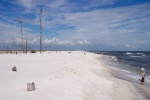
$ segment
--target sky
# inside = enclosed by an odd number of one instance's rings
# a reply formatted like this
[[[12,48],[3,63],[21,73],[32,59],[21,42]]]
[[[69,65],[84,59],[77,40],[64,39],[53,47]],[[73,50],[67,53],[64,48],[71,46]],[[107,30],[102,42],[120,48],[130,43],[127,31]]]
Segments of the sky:
[[[24,46],[27,38],[28,42],[28,49],[39,49],[40,39],[40,25],[38,12],[42,9],[42,15],[41,13],[42,23],[42,45],[43,43],[42,49],[48,49],[52,50],[56,49],[67,50],[91,50],[114,51],[150,51],[150,0],[0,0],[0,49],[9,49],[14,47],[14,45],[19,48],[19,45],[21,45],[22,37],[20,30],[20,24],[14,18],[21,18],[22,20]]]

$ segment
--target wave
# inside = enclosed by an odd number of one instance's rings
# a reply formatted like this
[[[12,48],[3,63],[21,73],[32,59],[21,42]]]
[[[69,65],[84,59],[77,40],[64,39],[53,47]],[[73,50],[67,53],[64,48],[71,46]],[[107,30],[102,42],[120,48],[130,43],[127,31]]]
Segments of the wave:
[[[141,75],[136,73],[131,72],[126,70],[118,69],[119,68],[109,67],[112,69],[122,73],[123,74],[127,76],[132,78],[133,79],[137,80],[137,82],[140,78],[141,80]],[[145,78],[145,82],[150,82],[150,76],[146,76]]]
[[[126,75],[128,76],[136,80],[142,79],[141,78],[141,76],[139,75]]]
[[[143,55],[145,53],[135,53],[138,54]]]
[[[129,52],[113,52],[106,54],[107,56],[105,60],[105,62],[111,69],[117,71],[115,72],[119,72],[114,76],[116,77],[130,81],[135,82],[139,82],[139,79],[141,79],[141,76],[139,71],[140,67],[141,66],[145,66],[145,68],[147,68],[148,71],[150,70],[150,66],[146,67],[148,64],[149,66],[149,58],[150,56],[149,55],[150,53],[140,52],[131,52],[127,51]],[[148,72],[147,73],[147,74],[145,78],[145,82],[149,84],[150,84],[150,76],[149,72]]]
[[[117,68],[111,67],[110,68],[118,71],[123,72],[130,74],[132,73],[132,72],[125,70]]]
[[[133,55],[132,57],[132,55],[129,57],[137,58],[141,57],[145,57],[147,55]]]
[[[123,54],[129,55],[134,54],[130,52],[126,52],[126,53]]]
[[[136,57],[147,56],[143,53],[135,53],[127,52],[123,54],[128,55],[130,55],[132,57]]]
[[[136,80],[142,79],[141,78],[141,76],[137,74],[133,75],[127,75],[127,76],[132,78]],[[145,78],[145,82],[150,82],[150,76],[146,76]]]
[[[135,73],[125,70],[112,67],[109,67],[112,69],[122,73],[123,74],[134,79],[138,81],[140,78],[141,80],[141,75],[136,73]],[[145,78],[145,82],[150,82],[150,76],[146,76]]]
[[[115,56],[110,56],[110,58],[111,58],[116,61],[117,61],[117,57]]]
[[[147,56],[143,54],[142,56]]]
[[[145,82],[150,82],[150,76],[146,76],[145,80],[147,81]]]
[[[144,56],[129,56],[135,58],[143,57]]]
[[[137,55],[146,56],[144,53],[137,53]]]

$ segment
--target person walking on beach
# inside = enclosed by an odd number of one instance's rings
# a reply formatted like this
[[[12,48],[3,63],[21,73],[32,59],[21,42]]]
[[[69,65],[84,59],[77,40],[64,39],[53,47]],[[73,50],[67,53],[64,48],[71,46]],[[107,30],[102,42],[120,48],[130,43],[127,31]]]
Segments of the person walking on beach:
[[[140,79],[141,85],[143,85],[145,81],[145,69],[143,68],[141,68],[142,78]]]

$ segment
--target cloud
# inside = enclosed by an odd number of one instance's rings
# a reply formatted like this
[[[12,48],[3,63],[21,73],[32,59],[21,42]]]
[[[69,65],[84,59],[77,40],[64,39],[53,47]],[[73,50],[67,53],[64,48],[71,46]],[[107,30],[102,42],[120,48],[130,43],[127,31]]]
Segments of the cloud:
[[[43,42],[45,44],[50,44],[63,45],[74,45],[74,43],[70,41],[66,40],[61,40],[57,38],[53,37],[55,38],[49,39],[44,39]]]
[[[141,4],[143,5],[139,5],[124,7],[115,8],[99,9],[93,11],[81,12],[72,13],[64,15],[65,17],[65,19],[60,22],[69,26],[74,26],[75,28],[74,30],[68,31],[61,31],[61,33],[64,33],[60,36],[67,38],[73,39],[83,39],[85,38],[91,41],[98,42],[106,44],[114,44],[123,45],[129,42],[134,42],[136,45],[136,41],[139,41],[137,40],[142,39],[141,36],[144,38],[146,36],[144,35],[142,36],[144,33],[149,31],[148,27],[147,29],[146,27],[150,25],[150,21],[148,20],[149,16],[149,11],[146,9],[149,8],[149,4]]]
[[[32,9],[33,5],[33,0],[16,0],[16,3],[21,6],[23,6],[23,7],[28,9]]]
[[[43,40],[43,44],[49,44],[62,45],[77,45],[78,44],[83,45],[87,45],[91,44],[88,40],[84,39],[83,41],[81,40],[79,40],[76,42],[71,41],[67,40],[61,40],[57,38],[53,37],[55,38],[49,39],[45,39]]]
[[[63,6],[63,5],[70,9],[75,10],[75,9],[77,10],[81,9],[80,10],[84,9],[82,10],[92,9],[90,8],[100,6],[111,5],[113,4],[117,1],[115,0],[83,0],[77,1],[61,0],[35,0],[37,1],[33,0],[15,0],[13,3],[21,6],[27,9],[34,9],[38,7],[44,7],[42,8],[47,7],[54,8],[58,9],[58,8]]]
[[[22,36],[20,32],[20,26],[16,27],[18,26],[13,23],[10,23],[12,24],[2,22],[1,24],[0,22],[0,28],[1,26],[0,33],[1,37],[0,38],[0,43],[13,43],[15,38],[16,40],[17,41],[15,42],[20,43],[20,40]],[[31,29],[23,27],[24,42],[26,37],[29,39],[27,40],[30,40],[37,37],[38,39],[38,35],[30,32]]]
[[[33,44],[39,44],[40,42],[41,41],[37,38],[35,38],[31,40],[28,40],[28,43]]]
[[[95,9],[97,7],[102,7],[114,4],[116,1],[117,0],[81,0],[77,1],[79,0],[75,0],[70,2],[68,0],[69,3],[68,8],[69,6],[72,11],[78,11],[76,12],[91,10]]]
[[[85,45],[89,44],[87,45],[92,44],[90,42],[85,39],[83,41],[81,40],[77,40],[79,41],[75,42],[67,40],[62,40],[58,38],[54,37],[51,39],[43,39],[42,42],[44,45],[78,45],[76,44]],[[28,43],[31,44],[39,44],[39,40],[40,42],[39,38],[36,38],[28,40]],[[20,38],[15,38],[15,42],[18,43],[22,43],[22,39]],[[14,43],[14,40],[12,39],[8,39],[4,42],[9,43]],[[25,39],[24,42],[25,44]]]
[[[26,10],[25,11],[31,12],[29,11],[35,10],[41,8],[42,8],[46,9],[47,7],[52,9],[56,9],[67,3],[66,0],[35,0],[37,1],[33,0],[16,0],[12,2],[12,3],[22,7]]]
[[[66,0],[52,0],[51,2],[46,5],[47,6],[51,8],[58,8],[66,4],[67,3]]]
[[[86,40],[81,41],[83,40],[78,40],[77,43],[78,44],[84,45],[89,44],[87,45],[92,44],[90,42],[85,39]]]
[[[136,48],[136,45],[140,46],[149,43],[150,36],[149,31],[150,22],[149,17],[150,11],[146,9],[150,9],[150,4],[148,3],[143,4],[126,6],[118,7],[112,6],[119,0],[82,0],[78,1],[60,0],[15,0],[17,5],[19,5],[27,10],[31,10],[32,13],[29,14],[25,12],[19,13],[19,16],[24,16],[24,29],[25,27],[24,33],[27,34],[31,43],[39,43],[39,20],[37,12],[41,6],[43,9],[42,17],[43,35],[43,39],[44,37],[43,43],[48,44],[68,45],[85,44],[90,44],[92,45],[97,44],[101,44],[109,46],[110,45],[116,48],[119,46],[125,46],[128,48]],[[20,33],[19,26],[15,25],[9,19],[9,17],[5,17],[5,15],[0,15],[2,18],[0,20],[2,28],[1,33],[1,43],[5,38],[10,39],[15,37],[20,38],[21,37]],[[114,8],[106,8],[110,5]],[[67,29],[61,26],[67,26]],[[36,38],[36,41],[32,41]],[[4,20],[6,21],[1,21]]]

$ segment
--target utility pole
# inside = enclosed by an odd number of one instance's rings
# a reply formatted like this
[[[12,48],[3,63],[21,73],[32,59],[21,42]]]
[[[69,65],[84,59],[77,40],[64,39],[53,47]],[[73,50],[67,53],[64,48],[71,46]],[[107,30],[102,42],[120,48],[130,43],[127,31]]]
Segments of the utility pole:
[[[42,9],[40,9],[39,13],[38,11],[39,16],[40,28],[40,54],[42,51],[42,18],[41,17],[42,13]]]
[[[4,44],[4,51],[6,54],[5,46]]]
[[[27,36],[26,38],[26,55],[27,53],[28,46],[27,41]]]
[[[23,43],[24,45],[23,40],[23,34],[22,23],[22,19],[20,18],[15,18],[14,20],[18,22],[20,25],[21,29],[22,41],[22,51],[24,51],[24,46]]]

